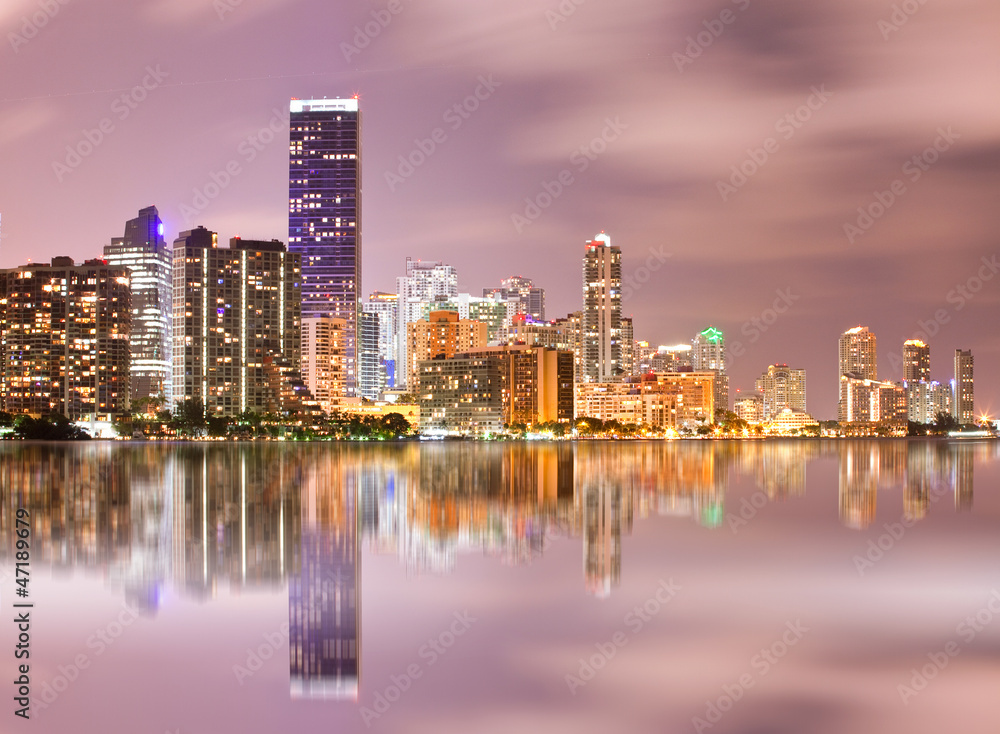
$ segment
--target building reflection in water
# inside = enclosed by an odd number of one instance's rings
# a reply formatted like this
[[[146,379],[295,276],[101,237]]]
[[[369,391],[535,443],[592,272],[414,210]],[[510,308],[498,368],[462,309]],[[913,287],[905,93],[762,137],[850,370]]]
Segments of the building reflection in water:
[[[18,506],[32,510],[34,560],[65,574],[96,569],[133,604],[152,616],[172,593],[200,599],[245,590],[288,588],[291,693],[303,697],[357,697],[360,671],[361,547],[378,554],[396,554],[409,573],[448,573],[464,553],[484,553],[510,564],[531,563],[555,538],[581,542],[583,586],[597,597],[607,597],[620,582],[624,564],[622,537],[631,533],[634,522],[655,514],[685,518],[707,528],[719,528],[725,518],[725,496],[732,474],[751,477],[771,502],[805,494],[807,463],[821,457],[839,461],[839,513],[844,526],[863,530],[874,521],[877,491],[903,486],[903,515],[916,521],[926,516],[937,499],[953,491],[955,511],[972,510],[974,460],[999,456],[995,442],[841,440],[789,441],[694,441],[668,442],[317,444],[80,444],[68,445],[0,443],[0,561],[9,566],[14,554],[14,512]]]

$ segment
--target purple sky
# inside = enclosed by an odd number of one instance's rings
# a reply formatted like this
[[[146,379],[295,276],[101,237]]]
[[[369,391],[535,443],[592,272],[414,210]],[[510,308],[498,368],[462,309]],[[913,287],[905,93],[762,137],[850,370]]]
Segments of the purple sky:
[[[5,0],[1,7],[0,154],[5,175],[0,186],[0,267],[60,254],[93,257],[140,207],[156,204],[166,222],[168,240],[199,223],[229,236],[287,239],[287,132],[255,150],[252,137],[286,111],[288,97],[360,96],[364,116],[364,292],[392,289],[406,257],[444,260],[458,267],[460,288],[474,293],[516,272],[547,288],[550,319],[579,308],[582,243],[604,229],[623,250],[625,276],[637,276],[652,252],[669,256],[625,302],[640,339],[669,344],[687,341],[711,322],[744,347],[731,366],[731,385],[746,390],[768,363],[783,362],[808,369],[808,409],[822,419],[835,415],[837,334],[864,323],[878,334],[882,377],[902,377],[887,356],[931,320],[932,377],[950,379],[953,349],[970,347],[976,356],[977,410],[1000,410],[996,372],[1000,364],[1000,278],[982,265],[1000,254],[996,200],[1000,166],[999,6],[967,0],[908,0],[909,16],[887,1],[602,2],[409,0],[328,3],[321,0],[70,0],[46,12],[38,0]],[[894,201],[866,230],[845,231],[875,199],[898,179]],[[513,221],[563,170],[563,188],[530,223]],[[438,128],[436,149],[400,181],[386,178]],[[781,290],[791,289],[793,304],[764,331],[755,328]],[[210,202],[196,198],[229,163],[239,171]],[[448,113],[482,84],[474,113]],[[743,163],[753,174],[725,193],[719,189]],[[389,21],[374,34],[362,30],[375,12]],[[86,131],[100,130],[106,128],[89,152]],[[144,80],[151,90],[121,99]],[[68,161],[67,145],[90,154]],[[940,149],[906,165],[936,142]],[[975,293],[952,290],[970,280]]]

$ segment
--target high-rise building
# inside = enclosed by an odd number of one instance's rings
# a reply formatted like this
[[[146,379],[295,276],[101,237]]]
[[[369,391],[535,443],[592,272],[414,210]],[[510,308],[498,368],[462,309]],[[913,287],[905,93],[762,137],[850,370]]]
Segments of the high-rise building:
[[[844,332],[839,338],[838,363],[838,377],[849,375],[861,380],[877,380],[876,336],[865,326],[858,326]],[[840,398],[838,408],[838,420],[842,422],[853,420],[847,416],[855,412],[846,403],[846,396],[844,392],[844,381],[840,380]]]
[[[163,398],[165,408],[171,404],[172,381],[171,348],[172,308],[171,254],[163,235],[163,224],[155,205],[139,210],[137,217],[126,222],[123,238],[112,238],[111,244],[104,247],[104,259],[112,266],[121,266],[129,268],[132,293],[130,400],[134,402],[146,398]]]
[[[734,401],[734,413],[741,419],[745,421],[749,424],[759,424],[764,422],[764,398],[760,393],[747,396],[741,396]]]
[[[971,424],[975,421],[974,406],[974,360],[971,350],[956,349],[954,358],[953,405],[953,415],[960,424]]]
[[[645,424],[655,428],[690,429],[714,421],[714,382],[718,374],[713,371],[658,373],[629,378],[624,381],[601,383],[577,383],[576,388],[576,417],[598,418],[603,421],[617,420],[623,423]]]
[[[697,335],[692,342],[691,360],[694,371],[714,371],[717,376],[714,386],[715,392],[714,401],[716,409],[729,410],[729,383],[726,365],[725,341],[723,332],[713,326],[709,326]]]
[[[921,340],[906,340],[903,345],[903,380],[908,383],[912,381],[930,381],[930,350],[928,345]]]
[[[789,368],[786,364],[768,365],[767,371],[756,380],[755,388],[763,397],[763,421],[771,420],[786,408],[802,413],[806,412],[806,377],[804,369]]]
[[[0,271],[0,411],[41,415],[60,413],[73,420],[109,421],[128,413],[131,353],[129,343],[132,315],[129,270],[122,266],[112,266],[103,260],[89,260],[78,266],[70,257],[55,257],[50,264],[32,264]]]
[[[398,331],[398,294],[380,292],[376,291],[369,295],[368,301],[363,304],[363,311],[369,313],[376,314],[378,319],[378,353],[381,385],[383,390],[392,389],[396,386],[396,364],[398,351],[397,344],[399,336]]]
[[[908,418],[906,389],[901,385],[860,378],[848,373],[840,376],[840,401],[843,413],[839,421],[849,423],[875,423],[879,422],[902,423],[904,428]]]
[[[635,368],[635,361],[636,347],[634,339],[634,330],[632,317],[625,317],[623,316],[621,320],[622,370],[624,375],[630,375],[634,374]]]
[[[396,387],[406,386],[409,373],[408,367],[410,363],[407,357],[407,325],[424,318],[442,302],[455,298],[458,294],[457,275],[455,268],[437,261],[416,261],[406,258],[406,274],[397,278],[397,321],[398,333],[396,365]]]
[[[907,397],[908,420],[919,423],[934,423],[940,413],[952,416],[952,392],[950,384],[943,384],[936,381],[917,380],[905,382]]]
[[[602,232],[587,244],[583,262],[583,305],[581,323],[582,345],[580,378],[587,382],[605,382],[622,376],[621,292],[621,249],[611,245],[611,238]]]
[[[417,390],[421,397],[421,427],[426,428],[479,432],[517,423],[530,424],[572,421],[574,408],[574,360],[572,352],[536,346],[517,345],[480,348],[448,358],[421,361],[418,366]]]
[[[517,302],[516,312],[528,315],[535,321],[545,321],[545,296],[543,288],[535,287],[531,279],[518,276],[512,276],[501,281],[500,287],[492,289],[484,288],[483,297],[497,297],[502,300],[513,300]]]
[[[302,319],[302,336],[301,369],[302,375],[309,390],[324,412],[331,413],[341,405],[344,394],[344,356],[343,337],[346,320],[332,317]]]
[[[201,399],[207,415],[233,416],[245,411],[276,412],[292,409],[281,392],[275,393],[273,377],[276,360],[286,375],[294,376],[300,368],[301,343],[300,302],[300,257],[287,251],[282,242],[231,239],[229,248],[219,248],[217,234],[200,227],[180,233],[173,246],[173,398],[176,404],[187,399]]]
[[[359,316],[359,346],[358,350],[359,370],[359,393],[361,397],[370,400],[376,400],[386,388],[379,352],[380,326],[379,314],[363,311]]]
[[[420,361],[452,357],[456,354],[487,346],[487,329],[485,323],[468,319],[461,319],[456,311],[434,311],[429,314],[427,319],[413,322],[407,325],[407,358],[409,362],[407,385],[415,385]]]
[[[302,318],[328,316],[344,319],[345,391],[348,396],[356,395],[357,377],[357,325],[360,309],[362,250],[361,221],[361,117],[358,101],[353,99],[291,100],[290,107],[289,182],[289,252],[300,256],[302,273]]]

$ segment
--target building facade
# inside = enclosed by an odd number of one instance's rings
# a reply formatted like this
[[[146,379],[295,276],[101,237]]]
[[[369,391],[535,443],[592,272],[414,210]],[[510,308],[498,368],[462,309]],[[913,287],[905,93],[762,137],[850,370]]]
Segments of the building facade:
[[[174,310],[173,397],[175,404],[187,399],[201,400],[207,415],[234,416],[244,411],[275,412],[291,409],[274,390],[268,376],[276,363],[290,376],[300,369],[301,347],[300,297],[301,276],[299,255],[287,252],[282,242],[231,239],[229,248],[219,248],[217,234],[202,227],[181,233],[173,245],[173,306]]]
[[[130,399],[133,403],[143,399],[163,399],[163,408],[171,404],[172,382],[171,348],[172,306],[171,254],[163,235],[163,224],[156,207],[152,206],[140,210],[137,217],[126,222],[123,238],[113,238],[111,244],[104,247],[104,259],[112,266],[126,267],[130,271],[132,316],[130,341],[131,357]]]
[[[33,264],[0,271],[0,410],[39,416],[57,413],[74,420],[109,421],[128,414],[131,361],[130,336],[132,317],[130,277],[128,268],[108,264],[105,260],[90,260],[78,265],[69,257],[56,257],[48,264]]]
[[[876,336],[865,326],[859,326],[848,330],[840,336],[838,347],[838,377],[840,381],[840,398],[838,406],[838,421],[842,422],[852,420],[849,416],[858,412],[845,402],[846,398],[844,376],[849,375],[858,380],[877,381],[877,373]]]
[[[396,365],[398,350],[397,346],[399,337],[398,330],[398,294],[381,292],[376,291],[369,295],[368,300],[363,305],[363,312],[376,314],[378,318],[378,354],[382,389],[394,389],[396,385]]]
[[[291,100],[290,105],[289,176],[289,230],[288,251],[300,257],[302,273],[301,314],[305,317],[328,316],[344,319],[345,389],[348,396],[356,395],[357,384],[357,326],[360,309],[362,250],[361,219],[361,113],[356,99]]]
[[[586,244],[586,250],[583,260],[583,305],[581,319],[581,368],[579,374],[581,380],[587,382],[605,382],[622,376],[621,291],[621,249],[611,245],[610,237],[602,233]]]
[[[407,324],[407,357],[409,361],[408,384],[415,384],[421,361],[439,358],[449,358],[461,353],[487,346],[487,327],[484,322],[460,318],[456,311],[432,311],[426,319]]]
[[[699,425],[712,423],[714,412],[714,392],[715,371],[699,372],[678,372],[649,374],[623,381],[603,383],[577,383],[576,388],[575,414],[577,418],[597,418],[603,421],[616,420],[623,423],[644,424],[657,429],[693,429]]]
[[[763,420],[770,420],[784,409],[789,408],[802,413],[806,413],[806,377],[804,369],[789,368],[786,364],[769,365],[767,369],[755,383],[756,390],[763,396]]]
[[[322,410],[329,414],[338,409],[343,402],[345,373],[344,364],[344,333],[347,322],[343,319],[328,317],[302,319],[301,372],[306,385]]]
[[[697,335],[692,342],[691,357],[691,363],[694,371],[712,371],[716,374],[715,387],[715,403],[716,409],[729,410],[729,380],[727,372],[725,341],[723,332],[713,326],[709,326]]]
[[[954,359],[953,406],[953,415],[960,424],[971,424],[975,421],[974,404],[974,360],[971,350],[956,349]]]
[[[535,321],[545,321],[545,296],[544,289],[534,285],[531,279],[520,276],[512,276],[509,278],[503,279],[499,288],[489,289],[484,288],[483,296],[515,301],[517,305],[516,312],[530,316]]]
[[[927,344],[919,340],[906,340],[903,345],[903,382],[930,381],[930,350]]]
[[[397,321],[398,333],[396,367],[396,388],[405,387],[410,373],[408,368],[410,363],[407,357],[407,325],[411,323],[427,317],[430,311],[435,309],[437,304],[454,298],[458,295],[457,273],[454,267],[437,261],[417,261],[407,258],[405,275],[397,278]]]

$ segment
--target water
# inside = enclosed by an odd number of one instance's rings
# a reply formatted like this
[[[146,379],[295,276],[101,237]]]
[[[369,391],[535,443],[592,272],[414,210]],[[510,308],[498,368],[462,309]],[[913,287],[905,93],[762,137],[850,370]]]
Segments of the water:
[[[0,596],[6,621],[14,598],[14,518],[18,506],[31,512],[31,725],[34,732],[545,732],[934,733],[955,730],[995,734],[1000,728],[1000,622],[998,444],[919,440],[791,441],[755,442],[610,442],[519,444],[0,444]],[[16,628],[0,622],[0,671],[13,676]],[[0,730],[11,730],[14,705],[9,694]]]

